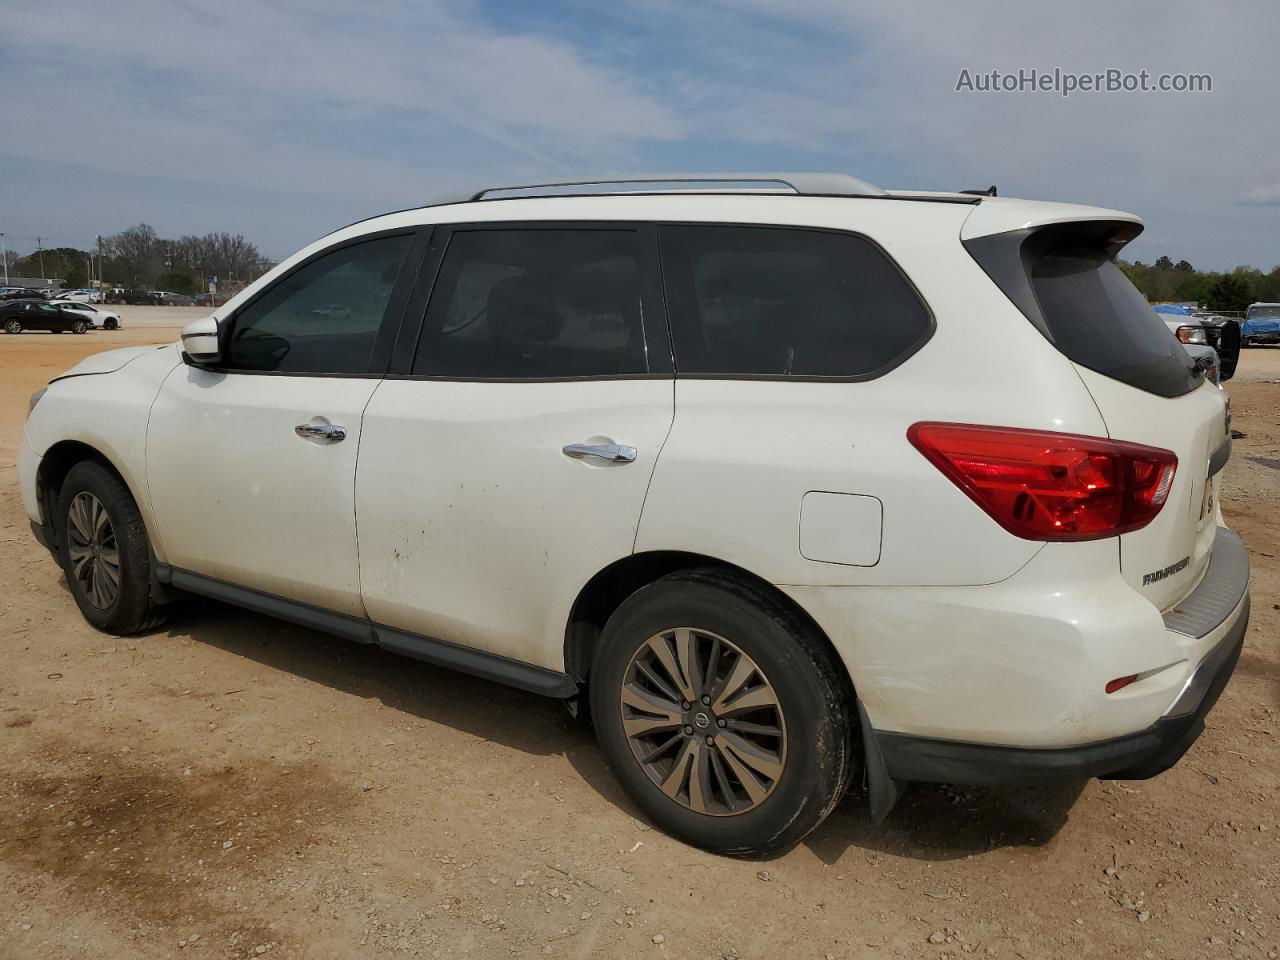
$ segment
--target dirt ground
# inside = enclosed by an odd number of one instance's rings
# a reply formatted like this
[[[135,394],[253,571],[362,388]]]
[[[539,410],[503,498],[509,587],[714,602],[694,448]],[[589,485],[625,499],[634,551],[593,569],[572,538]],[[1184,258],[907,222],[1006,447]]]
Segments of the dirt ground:
[[[30,392],[83,356],[113,346],[175,340],[179,319],[126,307],[126,329],[111,334],[0,336],[0,905],[0,958],[351,957],[941,958],[946,957],[1273,957],[1280,951],[1280,650],[1280,349],[1247,350],[1231,390],[1240,439],[1228,469],[1223,510],[1253,551],[1253,621],[1240,665],[1199,742],[1175,769],[1150,782],[1077,784],[1055,789],[983,789],[914,785],[885,825],[874,826],[853,796],[804,844],[771,862],[733,862],[690,849],[649,828],[612,782],[590,739],[555,703],[208,602],[193,602],[157,632],[122,640],[96,633],[82,621],[53,562],[31,538],[16,490],[15,456]]]

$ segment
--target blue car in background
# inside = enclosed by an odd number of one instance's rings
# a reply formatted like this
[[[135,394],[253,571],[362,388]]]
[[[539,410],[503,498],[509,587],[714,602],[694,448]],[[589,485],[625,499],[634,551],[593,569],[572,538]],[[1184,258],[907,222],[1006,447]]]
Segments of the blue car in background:
[[[1280,303],[1270,303],[1260,302],[1249,305],[1241,332],[1242,347],[1260,343],[1280,343]]]

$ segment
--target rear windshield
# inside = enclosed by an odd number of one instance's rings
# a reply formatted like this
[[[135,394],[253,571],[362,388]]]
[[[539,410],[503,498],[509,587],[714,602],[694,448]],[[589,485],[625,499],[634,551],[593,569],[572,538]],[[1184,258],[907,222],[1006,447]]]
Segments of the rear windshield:
[[[1027,233],[1022,231],[966,242],[966,246],[996,283],[1065,356],[1079,365],[1147,392],[1170,397],[1186,394],[1204,381],[1187,351],[1112,259],[1119,244],[1110,242],[1103,222],[1086,224],[1066,224]]]
[[[1201,380],[1184,348],[1116,264],[1103,253],[1078,248],[1047,253],[1036,260],[1031,267],[1032,285],[1056,347],[1073,361],[1092,370],[1147,391],[1168,396],[1180,395],[1196,387]]]

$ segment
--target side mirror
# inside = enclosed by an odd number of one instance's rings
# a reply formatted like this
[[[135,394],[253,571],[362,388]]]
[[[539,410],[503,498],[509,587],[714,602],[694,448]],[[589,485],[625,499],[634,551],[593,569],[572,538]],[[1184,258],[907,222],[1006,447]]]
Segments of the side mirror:
[[[216,366],[221,358],[218,321],[214,316],[208,316],[192,321],[184,327],[181,336],[185,361],[197,366]]]

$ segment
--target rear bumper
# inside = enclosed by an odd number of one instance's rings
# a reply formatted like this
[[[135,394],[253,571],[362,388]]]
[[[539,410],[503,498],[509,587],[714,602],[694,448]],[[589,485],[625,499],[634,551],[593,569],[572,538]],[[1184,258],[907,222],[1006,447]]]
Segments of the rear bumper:
[[[1166,714],[1148,728],[1133,734],[1076,747],[1037,749],[920,738],[897,733],[873,732],[889,778],[967,784],[1008,784],[1096,777],[1107,779],[1148,779],[1172,767],[1204,730],[1204,718],[1213,707],[1231,675],[1240,654],[1249,619],[1249,600],[1247,592],[1234,612],[1236,621],[1191,674],[1180,696]]]

